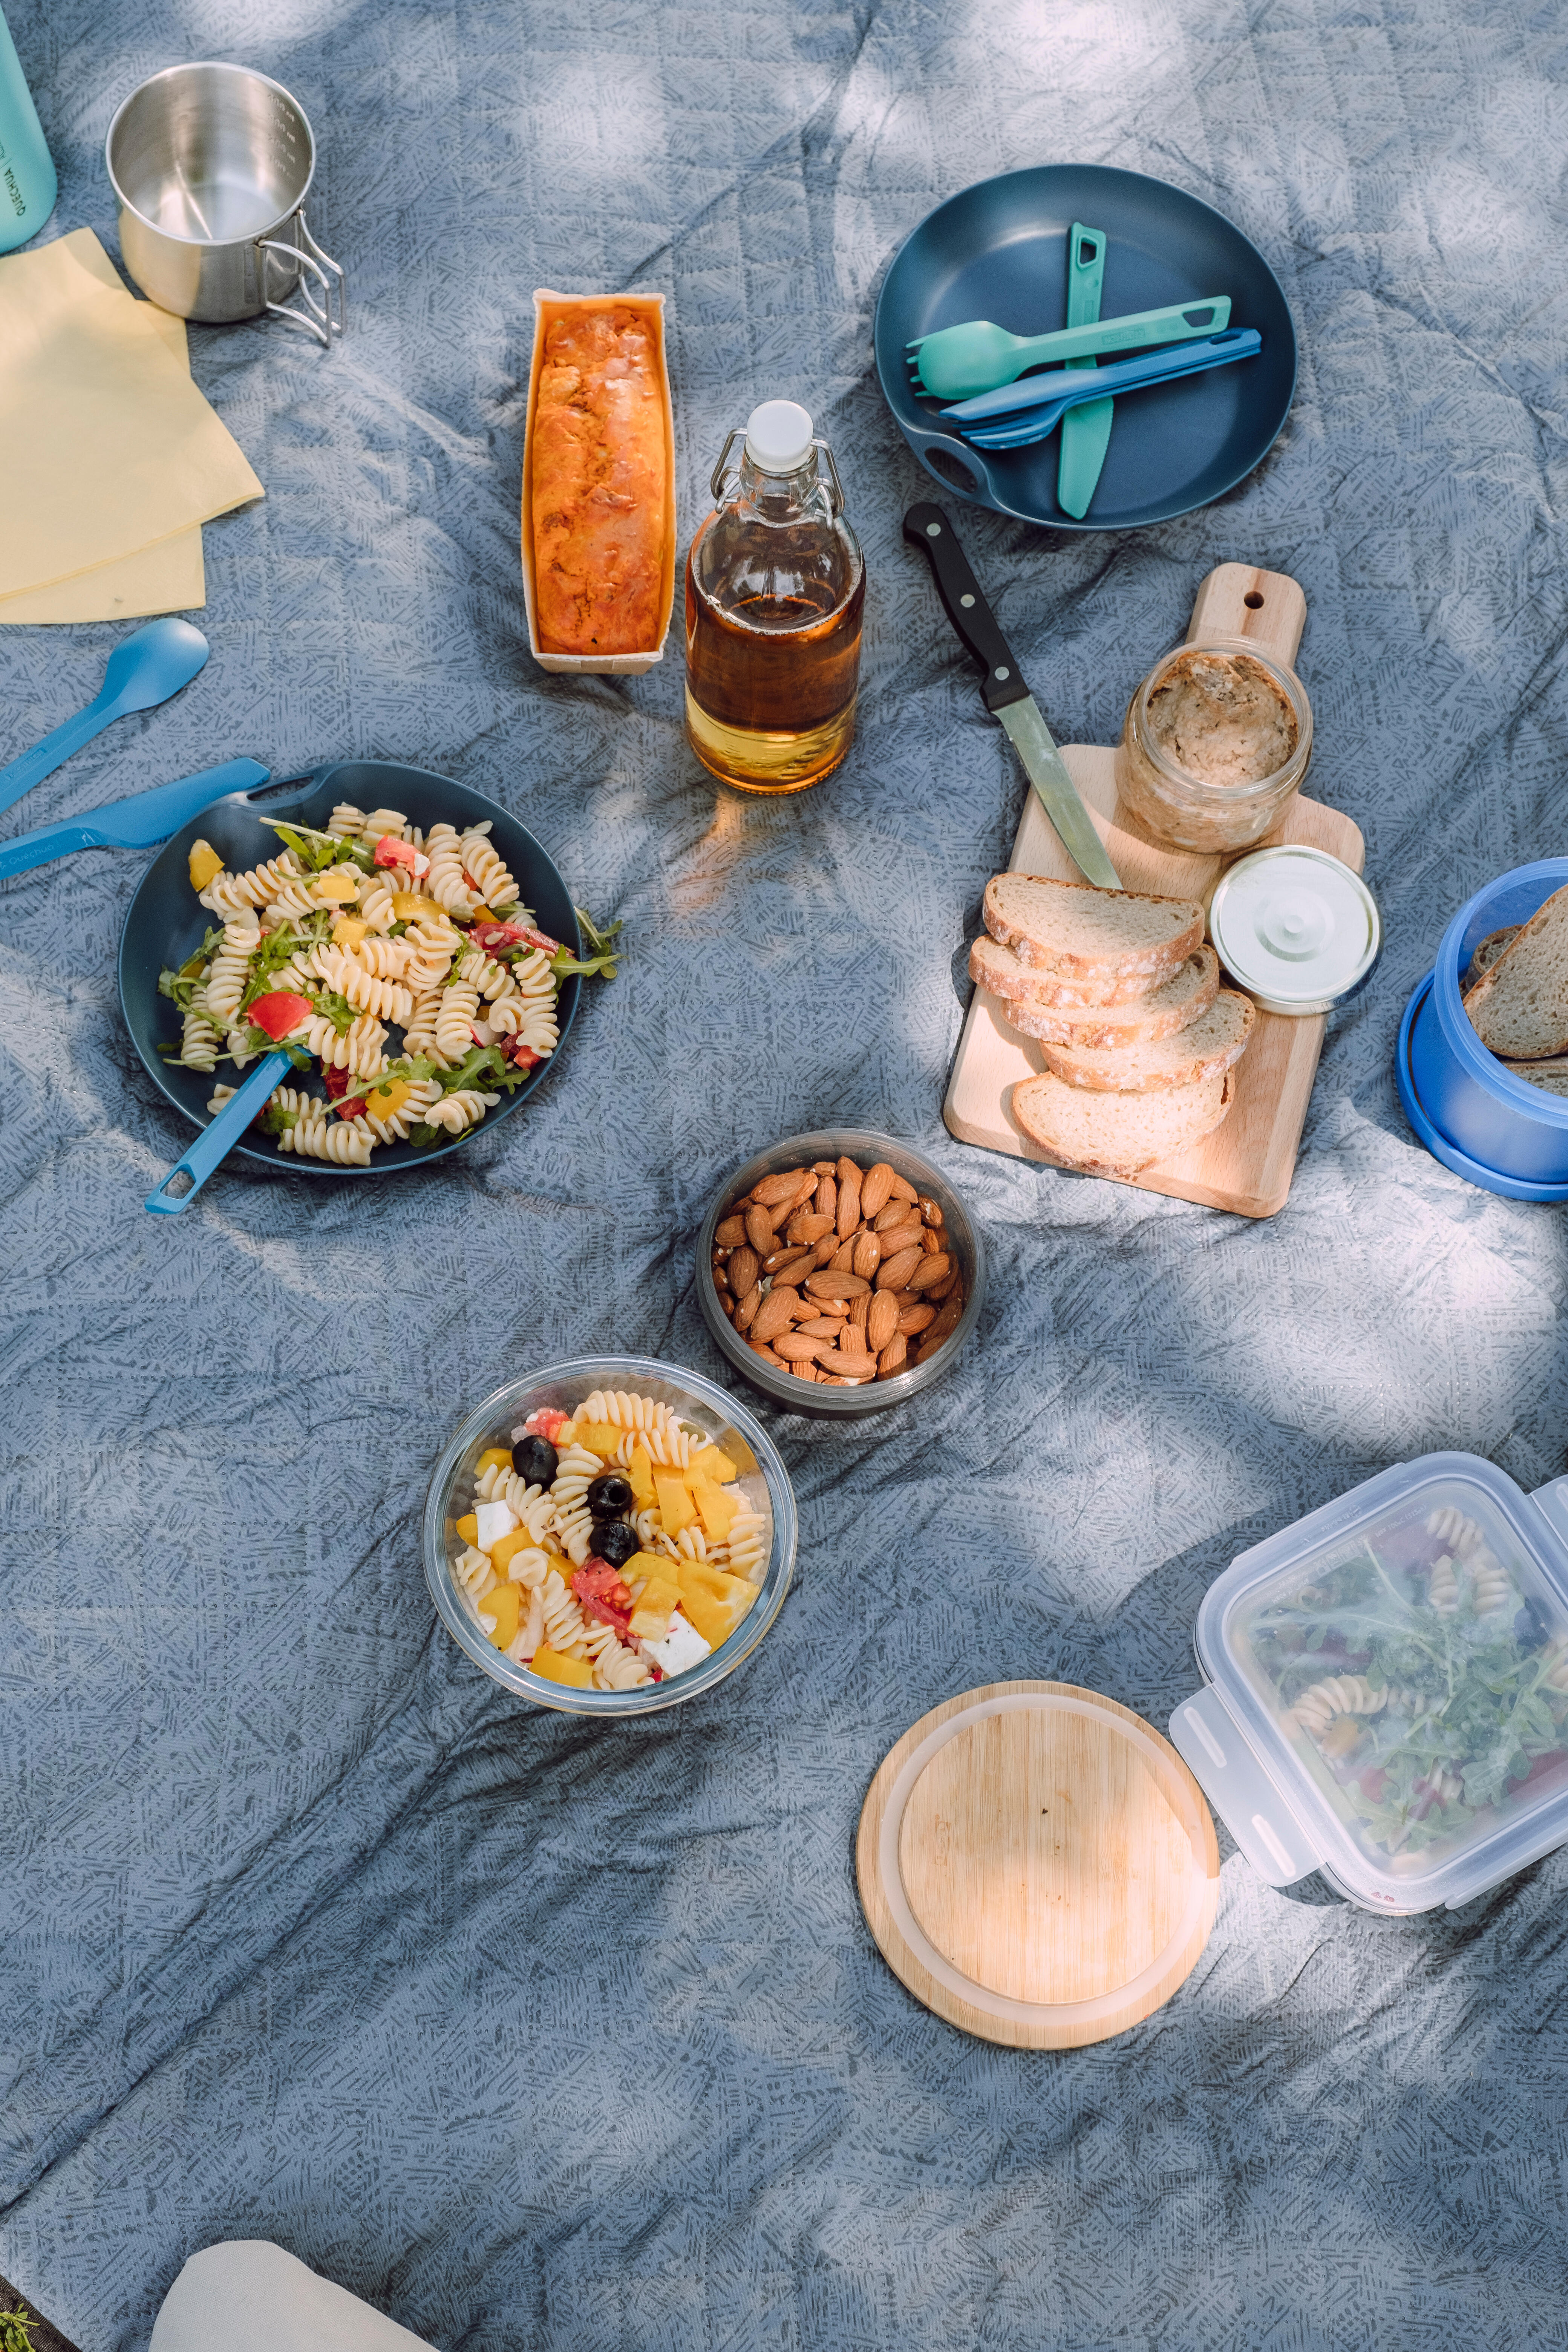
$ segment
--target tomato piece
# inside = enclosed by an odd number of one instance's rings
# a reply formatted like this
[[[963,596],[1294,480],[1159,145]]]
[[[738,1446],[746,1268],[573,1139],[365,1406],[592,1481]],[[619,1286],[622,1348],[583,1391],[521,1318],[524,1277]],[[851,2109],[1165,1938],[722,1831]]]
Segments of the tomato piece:
[[[511,1047],[510,1057],[515,1065],[529,1068],[537,1067],[543,1058],[540,1054],[519,1040],[514,1040]]]
[[[607,1564],[592,1559],[584,1568],[576,1570],[572,1577],[572,1588],[584,1609],[590,1614],[614,1629],[624,1640],[630,1632],[629,1612],[613,1606],[611,1593],[617,1590],[630,1601],[630,1591]]]
[[[493,955],[505,947],[522,943],[527,936],[521,928],[508,922],[474,925],[469,933],[470,941]]]
[[[311,1015],[313,1008],[307,997],[289,991],[274,991],[258,997],[247,1008],[247,1018],[275,1041],[289,1035]]]
[[[412,872],[416,870],[416,853],[412,845],[389,834],[382,837],[376,845],[374,854],[374,864],[382,867],[405,866]]]
[[[322,1073],[329,1098],[335,1101],[346,1096],[351,1083],[350,1073],[345,1069],[331,1066],[323,1069]]]
[[[537,1433],[552,1444],[572,1416],[554,1408],[542,1408],[528,1418],[525,1427],[529,1433]]]
[[[363,1114],[366,1108],[367,1097],[363,1095],[339,1101],[336,1106],[336,1115],[344,1119],[351,1119]]]
[[[541,931],[531,929],[523,929],[519,935],[527,943],[552,956],[560,951],[562,942]]]

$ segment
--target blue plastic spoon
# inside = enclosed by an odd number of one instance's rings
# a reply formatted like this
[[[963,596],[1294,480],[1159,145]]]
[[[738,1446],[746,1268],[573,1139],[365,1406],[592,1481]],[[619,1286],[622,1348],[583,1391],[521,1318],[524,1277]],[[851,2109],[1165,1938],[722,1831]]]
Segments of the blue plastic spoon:
[[[265,1106],[271,1090],[292,1066],[289,1053],[279,1049],[267,1054],[227,1104],[211,1120],[190,1149],[147,1197],[143,1208],[157,1214],[181,1214]],[[188,1180],[184,1190],[171,1194],[169,1188],[182,1176]]]
[[[0,812],[7,808],[120,717],[159,707],[194,679],[209,658],[209,643],[199,630],[182,619],[164,616],[135,631],[115,647],[108,661],[102,688],[92,702],[0,772]]]

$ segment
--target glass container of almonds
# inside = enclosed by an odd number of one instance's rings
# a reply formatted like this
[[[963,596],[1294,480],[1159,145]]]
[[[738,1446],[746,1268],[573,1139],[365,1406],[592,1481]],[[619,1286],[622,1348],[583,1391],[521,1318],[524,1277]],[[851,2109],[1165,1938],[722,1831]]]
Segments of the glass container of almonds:
[[[874,1131],[833,1129],[788,1139],[735,1170],[711,1202],[698,1244],[697,1286],[703,1320],[730,1364],[787,1410],[853,1418],[907,1401],[951,1370],[980,1311],[985,1280],[982,1244],[962,1203],[934,1166],[895,1139]]]

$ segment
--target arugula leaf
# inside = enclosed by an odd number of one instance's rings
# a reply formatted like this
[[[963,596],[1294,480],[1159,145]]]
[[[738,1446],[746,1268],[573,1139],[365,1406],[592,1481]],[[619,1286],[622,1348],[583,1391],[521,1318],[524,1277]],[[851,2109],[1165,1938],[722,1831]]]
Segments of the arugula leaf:
[[[12,2309],[0,2313],[0,2352],[37,2352],[29,2330],[38,2323],[24,2304],[18,2304]]]
[[[345,1035],[360,1014],[345,997],[336,991],[322,989],[315,993],[313,1000],[317,1013],[331,1021],[338,1035]]]
[[[271,975],[293,957],[298,944],[295,939],[284,929],[263,934],[258,947],[250,959],[250,976],[240,1002],[240,1011],[246,1011],[258,996],[269,992]]]
[[[619,919],[601,929],[584,908],[578,907],[574,909],[590,951],[587,960],[574,959],[564,945],[552,961],[550,968],[558,982],[575,973],[614,980],[617,975],[618,960],[625,950],[613,945],[624,926]]]
[[[443,1094],[450,1094],[464,1088],[474,1087],[484,1091],[510,1090],[531,1073],[506,1061],[498,1047],[476,1045],[457,1068],[439,1074]]]
[[[278,820],[263,820],[295,855],[309,872],[319,873],[336,864],[351,863],[363,872],[374,872],[374,856],[360,845],[312,828],[292,825]]]

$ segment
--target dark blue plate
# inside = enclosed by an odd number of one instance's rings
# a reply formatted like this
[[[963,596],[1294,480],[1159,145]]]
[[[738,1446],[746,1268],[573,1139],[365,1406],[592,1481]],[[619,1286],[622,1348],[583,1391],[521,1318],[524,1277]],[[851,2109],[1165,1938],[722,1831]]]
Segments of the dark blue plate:
[[[1194,196],[1148,176],[1100,165],[1049,165],[1015,172],[977,184],[938,206],[907,238],[889,268],[877,305],[875,360],[883,392],[909,446],[941,488],[1022,520],[1072,531],[1135,528],[1176,517],[1221,497],[1257,467],[1279,434],[1293,398],[1297,362],[1296,335],[1281,288],[1258,249],[1229,221]],[[1257,329],[1264,341],[1258,359],[1126,395],[1117,404],[1104,467],[1086,517],[1075,520],[1056,503],[1059,437],[1016,451],[979,453],[939,424],[936,403],[916,394],[905,351],[909,341],[945,326],[984,319],[1020,335],[1049,331],[1066,320],[1067,240],[1075,219],[1108,236],[1101,307],[1103,318],[1215,295],[1231,296],[1231,326]]]
[[[458,827],[489,819],[492,839],[542,929],[582,957],[581,938],[574,907],[555,865],[531,834],[498,804],[457,782],[415,768],[374,761],[326,765],[289,786],[268,785],[215,803],[166,843],[145,873],[129,908],[121,944],[119,975],[121,1007],[132,1041],[148,1073],[167,1100],[196,1128],[211,1123],[205,1105],[217,1079],[232,1080],[232,1068],[221,1063],[216,1077],[165,1064],[157,1047],[179,1040],[181,1022],[174,1005],[157,992],[160,971],[184,962],[197,948],[213,919],[190,887],[187,866],[191,844],[203,837],[224,857],[229,871],[243,871],[279,853],[283,845],[262,820],[277,819],[324,828],[335,803],[347,801],[367,811],[394,807],[425,831],[443,820]],[[433,1162],[497,1127],[535,1092],[559,1062],[581,994],[582,977],[572,975],[558,993],[559,1045],[527,1078],[466,1134],[420,1150],[406,1142],[377,1148],[367,1168],[353,1168],[280,1154],[270,1137],[237,1144],[231,1156],[283,1175],[369,1176]]]

